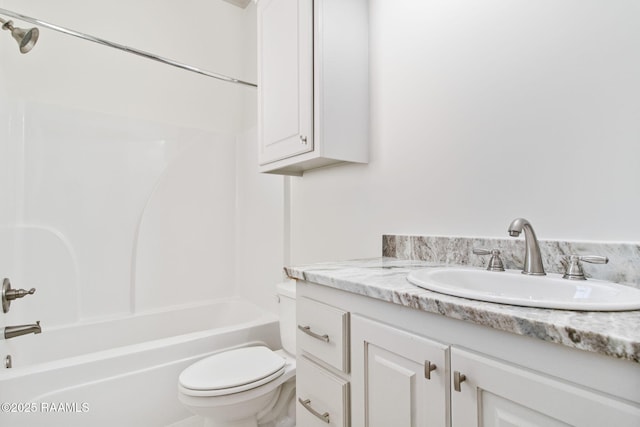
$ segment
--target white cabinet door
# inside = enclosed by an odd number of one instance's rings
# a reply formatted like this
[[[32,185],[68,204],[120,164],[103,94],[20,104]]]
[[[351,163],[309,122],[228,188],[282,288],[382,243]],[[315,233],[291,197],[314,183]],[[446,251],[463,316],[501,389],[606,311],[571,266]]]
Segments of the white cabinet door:
[[[313,7],[312,0],[263,0],[258,3],[258,136],[260,143],[260,165],[308,152],[313,150]]]
[[[593,426],[640,427],[640,408],[615,398],[516,366],[469,351],[453,347],[451,352],[452,389],[451,390],[452,426],[457,427],[481,426],[486,427],[533,426]],[[465,377],[457,392],[454,381],[456,373]]]
[[[449,412],[448,401],[449,387],[448,346],[353,314],[351,323],[352,363],[352,419],[354,427],[388,427],[392,426],[413,427],[437,426],[442,427],[449,425]]]

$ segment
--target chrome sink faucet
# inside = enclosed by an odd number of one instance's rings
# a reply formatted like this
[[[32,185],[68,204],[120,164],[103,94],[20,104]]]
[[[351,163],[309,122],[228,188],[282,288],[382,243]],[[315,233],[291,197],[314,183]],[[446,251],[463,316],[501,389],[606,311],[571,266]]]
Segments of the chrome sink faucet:
[[[529,221],[523,218],[517,218],[512,221],[508,229],[509,235],[516,238],[524,229],[525,237],[525,254],[524,267],[522,273],[530,275],[545,275],[539,244],[534,231]]]
[[[15,337],[32,333],[37,334],[41,333],[40,320],[36,324],[32,324],[12,326],[6,326],[4,329],[4,338],[7,339],[13,338]]]

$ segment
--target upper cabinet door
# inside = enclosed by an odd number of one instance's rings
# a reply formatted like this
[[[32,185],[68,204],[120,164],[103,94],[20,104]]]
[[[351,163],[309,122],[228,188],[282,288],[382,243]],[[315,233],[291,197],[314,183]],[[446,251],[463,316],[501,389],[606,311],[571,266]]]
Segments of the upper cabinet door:
[[[344,162],[366,163],[368,159],[368,0],[261,0],[258,5],[258,134],[260,172],[293,175],[302,175],[304,171]]]
[[[258,3],[258,128],[260,144],[260,164],[262,165],[311,151],[314,145],[313,134],[313,0],[263,0]]]

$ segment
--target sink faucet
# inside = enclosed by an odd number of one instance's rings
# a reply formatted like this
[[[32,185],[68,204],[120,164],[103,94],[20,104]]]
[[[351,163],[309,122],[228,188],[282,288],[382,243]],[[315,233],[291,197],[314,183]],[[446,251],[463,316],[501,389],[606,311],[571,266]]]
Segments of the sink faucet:
[[[4,338],[7,339],[13,338],[15,337],[32,333],[37,334],[41,333],[40,321],[37,321],[36,324],[21,325],[13,326],[8,326],[4,328]]]
[[[509,235],[516,238],[524,229],[525,237],[525,248],[526,246],[524,266],[522,273],[530,275],[545,275],[539,244],[534,231],[529,221],[523,218],[517,218],[512,221],[508,229]]]

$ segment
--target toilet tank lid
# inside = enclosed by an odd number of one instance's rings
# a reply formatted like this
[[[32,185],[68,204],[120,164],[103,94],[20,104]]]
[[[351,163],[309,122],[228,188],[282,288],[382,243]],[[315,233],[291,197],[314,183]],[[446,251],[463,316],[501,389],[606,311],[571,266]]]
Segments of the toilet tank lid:
[[[296,297],[296,280],[288,280],[277,284],[277,294],[285,296],[295,299]]]
[[[218,390],[236,387],[255,382],[275,373],[283,368],[286,362],[284,358],[266,347],[261,346],[236,349],[216,354],[201,360],[188,367],[180,374],[179,381],[183,387],[193,390]]]

